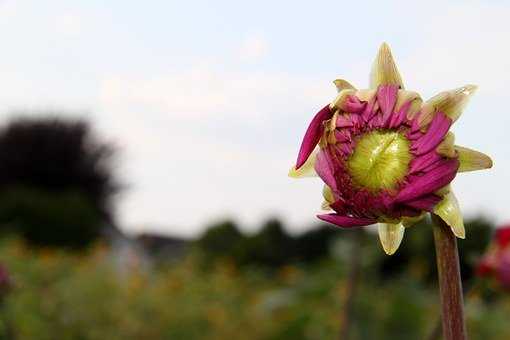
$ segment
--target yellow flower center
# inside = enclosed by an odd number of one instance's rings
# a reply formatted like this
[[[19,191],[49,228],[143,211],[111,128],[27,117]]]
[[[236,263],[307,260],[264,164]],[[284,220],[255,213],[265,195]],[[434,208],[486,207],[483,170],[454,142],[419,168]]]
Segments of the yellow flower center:
[[[376,192],[383,189],[390,190],[395,188],[399,181],[403,180],[407,173],[412,156],[409,150],[410,143],[405,136],[398,132],[390,131],[373,131],[361,135],[357,141],[354,151],[347,161],[349,172],[355,185]]]

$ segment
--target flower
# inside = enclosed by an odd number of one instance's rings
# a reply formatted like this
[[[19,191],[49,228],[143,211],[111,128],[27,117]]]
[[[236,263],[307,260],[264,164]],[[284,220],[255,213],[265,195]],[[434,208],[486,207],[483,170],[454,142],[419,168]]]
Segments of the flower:
[[[496,229],[495,237],[488,250],[477,265],[476,274],[481,277],[491,277],[496,278],[497,282],[499,282],[502,287],[506,289],[510,289],[510,225],[509,225]]]
[[[9,274],[5,266],[3,266],[0,262],[0,300],[4,294],[5,295],[11,286],[12,282]]]
[[[405,229],[421,219],[428,212],[438,215],[450,226],[454,234],[461,239],[465,237],[463,221],[458,202],[449,185],[458,172],[486,169],[492,166],[491,158],[482,153],[454,144],[454,135],[449,130],[452,124],[459,118],[465,105],[477,88],[473,84],[440,93],[424,103],[417,92],[405,90],[388,45],[383,43],[373,64],[369,89],[358,90],[347,81],[340,79],[334,81],[338,91],[337,97],[318,112],[312,120],[304,136],[295,166],[289,171],[289,176],[298,178],[318,175],[325,183],[323,194],[325,201],[322,206],[324,210],[333,210],[333,213],[317,215],[320,219],[345,228],[365,226],[377,223],[381,242],[386,253],[392,255],[401,243]]]

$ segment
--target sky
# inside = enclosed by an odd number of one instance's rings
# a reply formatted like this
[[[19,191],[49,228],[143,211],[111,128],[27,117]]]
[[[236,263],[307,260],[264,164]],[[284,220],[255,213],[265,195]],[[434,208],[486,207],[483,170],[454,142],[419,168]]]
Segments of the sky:
[[[292,180],[287,177],[287,171],[294,161],[304,132],[315,112],[336,97],[333,79],[344,77],[359,88],[367,87],[369,68],[382,41],[390,44],[407,88],[418,91],[425,100],[440,91],[472,83],[479,85],[479,90],[453,128],[457,143],[491,154],[496,166],[488,171],[457,175],[453,185],[466,216],[489,215],[499,223],[510,222],[508,191],[510,179],[508,87],[510,76],[510,1],[432,1],[412,3],[408,1],[252,1],[113,1],[0,0],[0,122],[6,122],[19,111],[30,111],[33,116],[49,110],[61,112],[66,117],[84,117],[92,122],[102,139],[115,143],[120,151],[116,171],[127,187],[117,201],[117,215],[120,227],[131,233],[149,231],[189,237],[199,234],[207,225],[225,218],[233,218],[248,230],[255,230],[270,216],[281,217],[291,231],[299,232],[315,221],[322,200],[320,179]]]

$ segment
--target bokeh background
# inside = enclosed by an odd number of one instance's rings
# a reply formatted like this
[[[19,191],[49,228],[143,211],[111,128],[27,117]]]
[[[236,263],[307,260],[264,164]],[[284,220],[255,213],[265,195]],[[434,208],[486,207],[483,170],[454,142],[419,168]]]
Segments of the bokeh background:
[[[335,96],[334,78],[344,78],[361,88],[367,85],[371,63],[382,41],[390,43],[407,88],[420,92],[425,99],[441,91],[473,82],[481,87],[454,128],[458,143],[492,155],[496,167],[486,172],[461,174],[453,184],[466,218],[467,239],[459,242],[466,299],[468,326],[472,339],[509,339],[510,298],[500,281],[475,276],[477,264],[488,247],[495,228],[510,220],[507,191],[510,175],[507,94],[510,66],[510,3],[503,1],[352,2],[336,1],[297,2],[167,1],[70,1],[1,0],[0,9],[0,336],[6,339],[222,339],[228,337],[248,339],[337,339],[346,322],[350,331],[343,339],[435,339],[439,314],[433,244],[428,220],[408,231],[397,256],[385,256],[371,227],[351,232],[320,224],[313,218],[321,207],[320,179],[292,180],[285,176],[297,153],[302,135],[313,114]]]

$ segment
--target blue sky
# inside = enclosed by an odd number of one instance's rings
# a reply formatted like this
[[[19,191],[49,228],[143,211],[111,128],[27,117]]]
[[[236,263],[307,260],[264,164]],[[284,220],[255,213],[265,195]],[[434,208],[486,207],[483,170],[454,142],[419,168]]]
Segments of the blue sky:
[[[295,232],[312,222],[321,202],[320,180],[294,181],[285,177],[289,166],[293,162],[303,133],[312,115],[336,95],[332,80],[342,76],[361,88],[366,86],[371,62],[381,42],[386,41],[391,45],[407,88],[417,90],[425,99],[439,91],[471,83],[479,84],[480,88],[462,117],[454,126],[458,144],[478,149],[492,155],[496,166],[489,172],[461,174],[454,182],[461,206],[469,217],[483,211],[494,215],[498,222],[510,221],[507,192],[510,175],[508,88],[510,73],[510,3],[501,1],[358,2],[326,1],[305,2],[287,1],[228,2],[170,1],[4,1],[0,1],[0,111],[7,120],[14,110],[64,110],[68,116],[84,116],[92,120],[103,137],[116,143],[122,150],[118,170],[129,188],[119,199],[118,215],[121,225],[128,231],[152,230],[190,236],[200,232],[206,223],[225,217],[233,217],[253,230],[269,215],[281,216]]]

